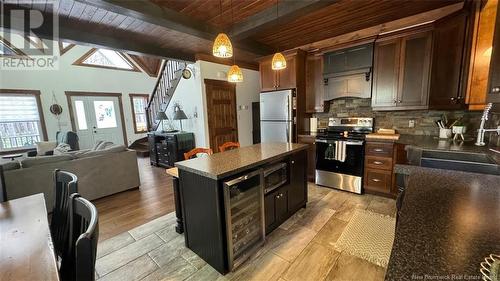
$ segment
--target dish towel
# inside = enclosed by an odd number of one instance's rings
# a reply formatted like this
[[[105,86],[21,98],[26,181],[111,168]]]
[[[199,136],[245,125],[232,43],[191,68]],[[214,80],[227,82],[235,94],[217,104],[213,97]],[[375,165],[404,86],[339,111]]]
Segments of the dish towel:
[[[325,156],[323,157],[327,160],[336,160],[335,153],[335,147],[333,143],[328,143],[328,146],[325,151]]]
[[[342,162],[344,162],[346,158],[346,142],[344,141],[335,141],[335,148],[336,146],[335,155],[335,160]]]

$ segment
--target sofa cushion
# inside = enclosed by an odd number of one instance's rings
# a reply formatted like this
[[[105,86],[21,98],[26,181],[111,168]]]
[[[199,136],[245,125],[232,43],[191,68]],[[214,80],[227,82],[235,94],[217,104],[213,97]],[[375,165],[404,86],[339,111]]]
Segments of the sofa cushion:
[[[19,169],[21,166],[19,162],[20,161],[8,161],[10,162],[5,162],[1,164],[3,171],[5,171]]]
[[[63,155],[68,153],[71,148],[69,144],[63,143],[59,143],[55,149],[54,147],[53,154],[56,155]]]
[[[45,141],[43,142],[36,142],[37,155],[46,155],[47,152],[51,152],[52,151],[56,148],[57,144],[57,142],[53,141]]]
[[[92,150],[97,150],[97,148],[104,142],[101,140],[97,141],[96,141],[95,145],[90,149]]]
[[[94,149],[97,150],[103,150],[115,145],[113,142],[105,141],[103,142],[102,142]]]
[[[22,160],[21,163],[22,167],[25,168],[41,165],[49,163],[64,161],[66,161],[74,159],[75,158],[71,155],[57,155],[53,156],[40,156],[27,158]]]

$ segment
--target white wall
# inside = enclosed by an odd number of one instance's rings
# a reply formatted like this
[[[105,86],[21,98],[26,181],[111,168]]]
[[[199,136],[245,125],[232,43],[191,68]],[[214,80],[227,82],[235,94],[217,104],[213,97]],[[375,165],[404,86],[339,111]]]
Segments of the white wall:
[[[151,94],[157,79],[148,75],[143,72],[137,72],[88,67],[78,66],[71,65],[73,62],[85,54],[91,48],[83,46],[75,46],[59,58],[59,70],[28,70],[24,71],[8,70],[0,70],[0,88],[11,89],[37,90],[41,91],[41,99],[49,140],[55,139],[55,134],[59,130],[57,120],[54,115],[50,113],[49,108],[53,101],[53,93],[55,94],[57,102],[64,109],[60,119],[61,130],[71,130],[71,125],[65,91],[102,92],[122,93],[122,98],[128,143],[129,145],[135,140],[146,135],[144,134],[135,134],[133,126],[133,120],[129,95],[131,93]]]
[[[183,121],[183,130],[195,133],[196,146],[201,147],[209,147],[208,119],[207,114],[207,106],[204,79],[227,80],[226,76],[229,66],[205,61],[198,61],[194,64],[189,66],[193,70],[193,76],[188,80],[182,79],[174,95],[167,111],[169,118],[173,118],[173,104],[178,101],[189,119]],[[238,140],[242,146],[247,146],[252,144],[252,118],[251,103],[259,101],[260,85],[260,76],[258,71],[243,69],[244,81],[236,84],[237,120],[238,118]],[[171,124],[173,128],[179,129],[179,121],[167,121],[164,125]],[[198,115],[195,119],[195,111]]]

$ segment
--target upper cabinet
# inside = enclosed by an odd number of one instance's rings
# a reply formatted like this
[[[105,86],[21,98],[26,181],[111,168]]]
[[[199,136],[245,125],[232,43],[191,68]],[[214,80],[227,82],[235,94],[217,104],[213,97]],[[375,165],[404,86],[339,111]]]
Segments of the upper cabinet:
[[[324,94],[323,69],[323,56],[311,56],[313,55],[307,57],[306,62],[306,113],[325,112],[324,103],[325,99]]]
[[[259,67],[261,78],[261,91],[270,91],[295,88],[304,80],[305,70],[305,55],[303,51],[299,51],[285,54],[284,53],[287,64],[287,68],[280,70],[273,70],[271,65],[272,59],[272,55],[261,59],[259,63]]]
[[[464,107],[464,101],[463,92],[465,80],[462,79],[465,68],[465,40],[467,21],[467,14],[461,11],[460,13],[452,15],[435,22],[433,50],[432,76],[430,90],[429,108],[434,109],[459,109]]]
[[[372,101],[372,107],[376,110],[396,110],[419,109],[426,109],[428,102],[429,85],[432,45],[432,32],[423,30],[418,32],[408,33],[399,37],[392,37],[379,40],[375,45],[374,66],[374,75]]]
[[[494,34],[491,57],[491,67],[489,75],[489,82],[488,91],[487,102],[500,103],[500,10],[500,6],[498,6],[497,9]]]

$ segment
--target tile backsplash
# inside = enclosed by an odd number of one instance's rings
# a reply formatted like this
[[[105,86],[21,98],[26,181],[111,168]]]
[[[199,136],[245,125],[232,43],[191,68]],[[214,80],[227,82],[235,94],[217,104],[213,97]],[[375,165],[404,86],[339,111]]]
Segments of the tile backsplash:
[[[376,129],[381,128],[389,128],[396,129],[400,134],[427,135],[437,136],[439,132],[438,126],[434,122],[443,118],[442,115],[446,113],[448,120],[454,120],[460,117],[467,128],[466,135],[470,138],[475,136],[481,120],[482,111],[468,111],[462,110],[446,111],[426,110],[404,111],[373,111],[371,107],[371,99],[348,98],[332,100],[330,104],[330,111],[327,113],[319,113],[314,116],[319,118],[338,117],[373,117],[375,120],[375,125]],[[494,123],[488,125],[488,129],[499,123],[498,115],[493,115],[490,123]],[[414,120],[414,127],[409,128],[409,120]]]

